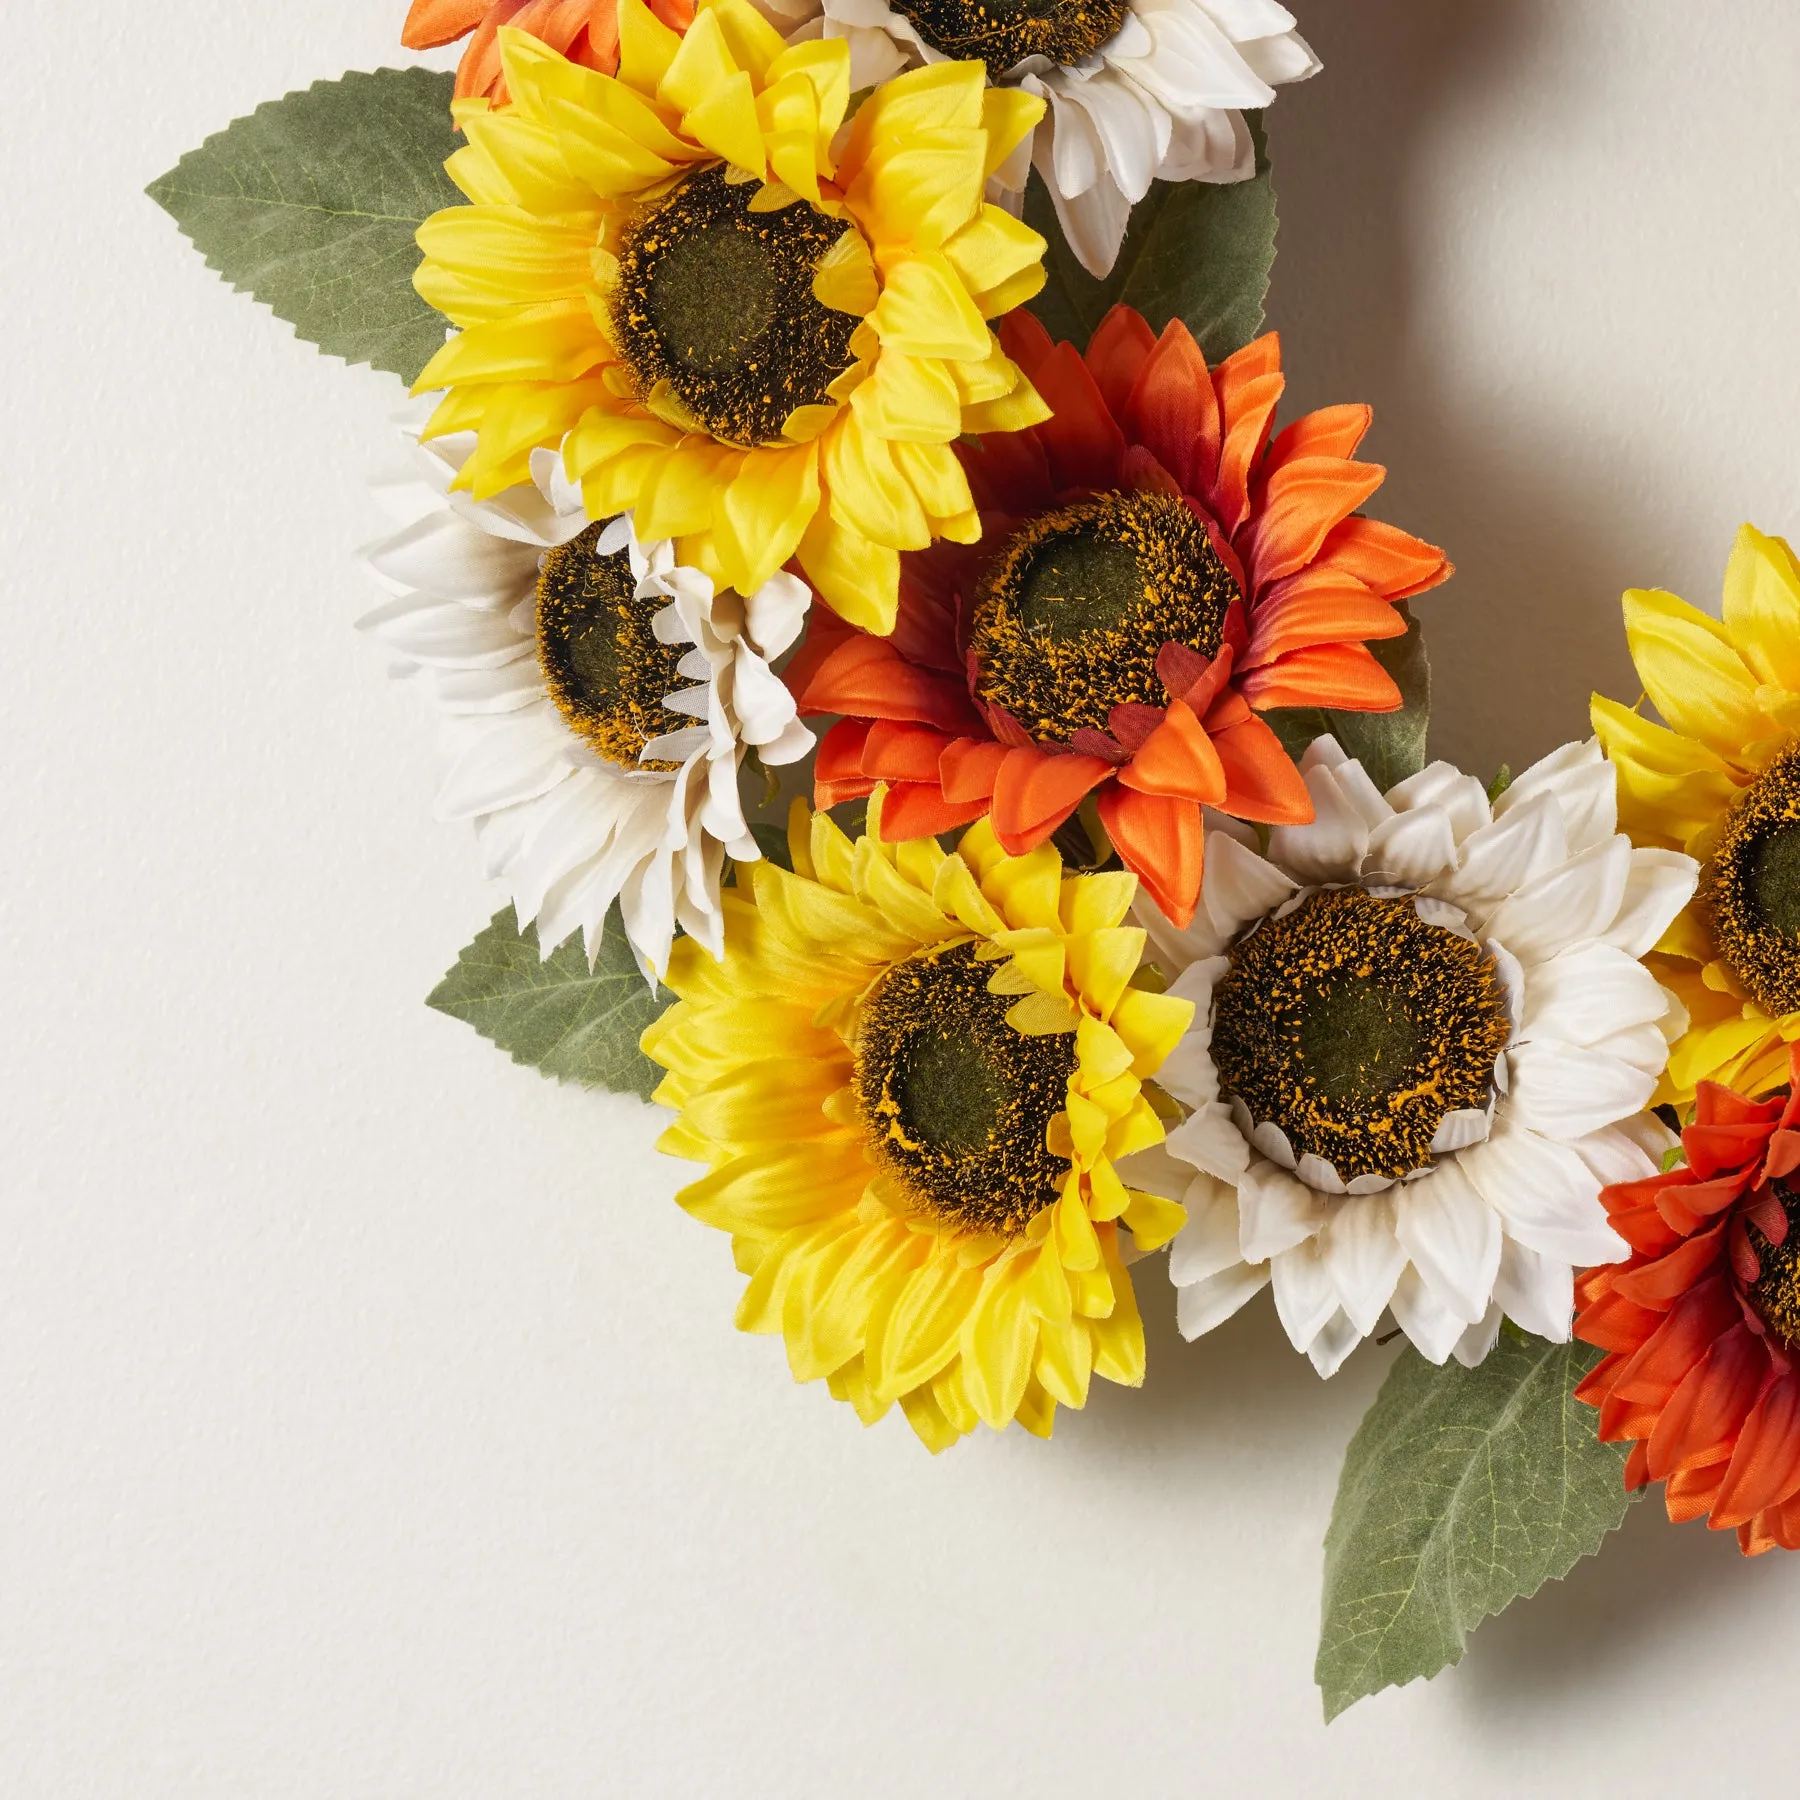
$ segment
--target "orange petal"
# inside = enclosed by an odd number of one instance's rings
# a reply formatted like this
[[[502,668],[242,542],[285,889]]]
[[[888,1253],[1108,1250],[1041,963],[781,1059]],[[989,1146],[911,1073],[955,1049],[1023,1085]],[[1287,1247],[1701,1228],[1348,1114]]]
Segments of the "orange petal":
[[[1210,734],[1225,772],[1228,790],[1221,809],[1246,821],[1271,824],[1307,824],[1315,818],[1314,807],[1303,779],[1272,729],[1262,719],[1247,715],[1240,723]]]
[[[1800,1376],[1789,1374],[1769,1388],[1745,1421],[1713,1507],[1713,1524],[1720,1529],[1742,1524],[1764,1509],[1786,1500],[1800,1488]]]
[[[1139,369],[1126,403],[1125,418],[1134,438],[1191,492],[1210,503],[1218,466],[1221,430],[1217,399],[1205,360],[1186,325],[1173,319]]]
[[[1033,384],[1052,411],[1052,417],[1032,429],[1048,452],[1058,487],[1103,490],[1116,485],[1125,449],[1125,437],[1109,411],[1091,375],[1072,345],[1059,344],[1032,375]]]
[[[948,801],[937,785],[902,781],[889,785],[881,806],[881,831],[884,839],[894,842],[925,837],[934,837],[966,825],[981,817],[989,807],[985,799],[959,804]]]
[[[1244,676],[1239,689],[1257,710],[1311,706],[1358,712],[1390,712],[1402,705],[1401,691],[1369,651],[1358,644],[1334,644],[1296,650]]]
[[[429,49],[451,42],[472,30],[480,23],[488,8],[489,0],[413,0],[401,33],[401,44],[410,49]]]
[[[861,758],[862,771],[868,775],[892,782],[921,782],[936,786],[939,775],[939,759],[944,748],[951,741],[946,734],[922,725],[879,719],[870,728]]]
[[[965,804],[979,800],[985,803],[991,800],[999,770],[1009,752],[1006,747],[991,740],[959,738],[945,748],[940,758],[939,775],[946,798],[954,804]]]
[[[935,725],[949,733],[967,728],[973,714],[962,687],[951,678],[925,670],[904,660],[887,640],[856,632],[839,644],[811,674],[799,703],[802,713],[835,713],[864,718],[891,719]]]
[[[1141,315],[1127,305],[1113,305],[1092,336],[1084,360],[1107,407],[1117,419],[1124,415],[1134,382],[1155,345],[1157,338]]]
[[[1289,463],[1303,458],[1322,456],[1347,459],[1353,456],[1372,423],[1372,409],[1366,405],[1346,404],[1322,409],[1300,417],[1274,437],[1263,472],[1264,480]]]
[[[996,838],[1009,855],[1023,855],[1040,846],[1072,814],[1088,792],[1113,772],[1112,765],[1100,759],[1070,754],[1050,754],[1034,747],[1008,750],[995,778],[991,816]]]
[[[997,329],[1003,351],[1036,386],[1036,372],[1054,351],[1055,342],[1039,321],[1022,306],[1008,314]]]
[[[1341,569],[1358,578],[1373,591],[1393,600],[1408,598],[1433,588],[1449,577],[1454,569],[1441,550],[1392,526],[1362,517],[1352,517],[1339,524],[1322,545],[1317,561]]]
[[[820,743],[814,767],[814,804],[821,809],[870,794],[877,783],[863,774],[861,761],[870,726],[867,721],[846,719],[833,726]]]
[[[1242,663],[1245,670],[1261,667],[1296,649],[1404,635],[1407,624],[1394,605],[1343,571],[1315,566],[1274,585],[1251,615],[1252,644]]]
[[[1740,1323],[1716,1342],[1706,1358],[1689,1373],[1665,1407],[1647,1444],[1646,1467],[1652,1479],[1728,1460],[1747,1417],[1761,1393],[1769,1368],[1768,1354],[1748,1327]]]
[[[1126,867],[1136,874],[1161,910],[1179,928],[1190,923],[1197,907],[1203,870],[1204,832],[1200,807],[1192,801],[1149,795],[1112,783],[1097,797],[1100,819]]]
[[[1240,548],[1252,583],[1252,598],[1271,583],[1301,571],[1314,561],[1330,532],[1352,514],[1382,485],[1386,472],[1383,466],[1315,456],[1295,461],[1276,473],[1268,482],[1266,495]]]
[[[1284,388],[1278,335],[1270,332],[1235,354],[1213,372],[1212,380],[1218,399],[1222,425],[1222,442],[1210,500],[1214,515],[1228,535],[1234,535],[1247,516],[1250,480],[1267,442],[1274,414]]]
[[[1223,802],[1226,791],[1225,773],[1216,750],[1190,705],[1175,699],[1166,710],[1162,723],[1154,730],[1119,777],[1122,784],[1137,791],[1213,805]]]

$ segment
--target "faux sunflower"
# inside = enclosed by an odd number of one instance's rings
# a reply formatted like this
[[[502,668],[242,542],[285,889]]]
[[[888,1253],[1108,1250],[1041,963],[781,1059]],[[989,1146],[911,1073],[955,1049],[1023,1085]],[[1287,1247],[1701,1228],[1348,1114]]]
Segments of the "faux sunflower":
[[[1717,620],[1669,593],[1632,591],[1623,600],[1627,637],[1644,690],[1665,724],[1596,694],[1591,705],[1594,727],[1618,773],[1620,822],[1637,843],[1684,849],[1704,864],[1699,893],[1659,944],[1651,966],[1688,1007],[1690,1027],[1675,1048],[1660,1098],[1685,1106],[1708,1079],[1753,1097],[1771,1091],[1788,1079],[1788,1045],[1800,1040],[1800,567],[1789,544],[1746,525],[1739,532],[1725,575],[1722,618]]]
[[[983,1423],[1049,1435],[1057,1405],[1083,1406],[1092,1374],[1135,1386],[1144,1376],[1144,1337],[1118,1235],[1122,1224],[1142,1252],[1169,1242],[1186,1218],[1180,1205],[1126,1185],[1119,1160],[1162,1142],[1164,1121],[1145,1086],[1192,1020],[1192,1004],[1140,986],[1145,932],[1124,922],[1138,886],[1128,873],[1068,877],[1053,847],[1009,858],[984,822],[947,853],[934,842],[888,843],[878,793],[859,841],[796,802],[788,833],[794,872],[758,862],[726,894],[723,962],[686,939],[675,946],[667,982],[680,999],[643,1036],[643,1051],[669,1072],[655,1096],[680,1114],[660,1148],[711,1167],[677,1198],[694,1217],[730,1233],[738,1266],[751,1278],[736,1315],[742,1330],[783,1335],[796,1380],[822,1379],[869,1424],[898,1402],[916,1434],[936,1452]]]
[[[676,539],[680,560],[741,593],[753,592],[794,555],[825,600],[858,624],[884,631],[893,623],[900,551],[980,531],[968,483],[951,446],[963,434],[1029,427],[1047,410],[986,324],[1041,287],[1044,239],[982,198],[986,176],[1036,124],[1044,102],[1018,90],[986,91],[980,62],[945,63],[905,75],[869,94],[849,120],[849,49],[842,41],[787,45],[744,0],[711,0],[680,36],[636,0],[620,0],[618,76],[576,66],[533,37],[499,33],[510,106],[496,112],[477,100],[457,109],[469,142],[446,166],[471,203],[439,212],[421,226],[418,292],[462,328],[423,370],[418,389],[447,388],[428,435],[473,430],[479,445],[459,479],[479,499],[526,480],[533,448],[559,445],[594,518],[632,510],[641,539]]]
[[[821,745],[815,781],[818,803],[833,804],[890,783],[887,829],[896,837],[936,834],[990,813],[999,843],[1019,855],[1047,840],[1092,793],[1100,827],[1167,916],[1185,925],[1201,892],[1204,806],[1262,825],[1301,825],[1313,816],[1305,784],[1261,710],[1292,707],[1393,711],[1402,697],[1365,643],[1407,630],[1395,603],[1441,583],[1452,568],[1440,550],[1357,513],[1386,475],[1354,454],[1372,419],[1364,405],[1307,414],[1270,440],[1284,379],[1273,334],[1210,369],[1186,326],[1174,320],[1158,338],[1133,310],[1115,307],[1083,356],[1020,313],[1005,322],[1002,340],[1055,410],[1043,425],[964,449],[984,528],[977,551],[949,545],[907,560],[898,623],[889,641],[817,627],[789,675],[805,712],[843,714]]]

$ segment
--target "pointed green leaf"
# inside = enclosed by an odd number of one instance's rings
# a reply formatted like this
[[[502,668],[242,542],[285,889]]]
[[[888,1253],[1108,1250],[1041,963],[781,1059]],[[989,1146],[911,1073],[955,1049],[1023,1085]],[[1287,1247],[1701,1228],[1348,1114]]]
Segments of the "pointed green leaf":
[[[514,910],[507,906],[459,955],[457,962],[427,999],[428,1006],[464,1021],[520,1062],[559,1080],[649,1098],[662,1074],[637,1048],[642,1031],[673,1001],[665,989],[652,989],[636,965],[615,904],[609,917],[600,955],[591,971],[578,936],[542,960],[534,927],[519,931]]]
[[[458,145],[449,112],[453,75],[412,68],[349,74],[268,103],[211,137],[147,189],[228,283],[264,303],[325,352],[399,374],[410,383],[445,340],[446,321],[413,290],[412,277],[421,257],[414,236],[426,216],[461,199],[442,164]]]
[[[1329,733],[1362,764],[1378,788],[1384,791],[1425,767],[1430,705],[1430,666],[1420,624],[1403,602],[1399,604],[1409,626],[1404,636],[1370,642],[1367,647],[1395,681],[1402,695],[1402,707],[1391,713],[1347,713],[1316,708],[1278,709],[1262,715],[1296,760],[1315,737]]]
[[[1629,1502],[1622,1480],[1626,1449],[1597,1440],[1597,1412],[1572,1396],[1601,1353],[1581,1343],[1555,1345],[1508,1331],[1479,1368],[1434,1367],[1409,1347],[1399,1358],[1348,1449],[1326,1542],[1321,1638],[1315,1674],[1328,1720],[1365,1695],[1435,1673],[1461,1659],[1470,1630],[1594,1552],[1624,1518]]]
[[[1045,288],[1028,305],[1052,336],[1083,347],[1112,304],[1134,306],[1157,332],[1176,316],[1187,324],[1209,362],[1217,363],[1252,340],[1261,329],[1276,243],[1276,205],[1260,115],[1247,114],[1257,146],[1257,172],[1250,181],[1226,184],[1158,181],[1133,211],[1125,239],[1110,275],[1098,280],[1085,271],[1063,237],[1049,192],[1034,172],[1027,189],[1025,220],[1048,239]]]

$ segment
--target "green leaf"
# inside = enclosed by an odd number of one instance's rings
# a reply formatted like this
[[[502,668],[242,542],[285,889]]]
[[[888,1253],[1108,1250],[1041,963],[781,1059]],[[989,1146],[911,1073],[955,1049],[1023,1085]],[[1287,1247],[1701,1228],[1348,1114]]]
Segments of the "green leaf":
[[[1262,715],[1295,759],[1319,734],[1332,734],[1347,752],[1360,761],[1378,788],[1384,791],[1425,767],[1430,704],[1430,666],[1420,625],[1403,601],[1398,608],[1409,624],[1404,636],[1370,642],[1367,647],[1400,688],[1403,706],[1391,713],[1351,713],[1312,708],[1274,710]]]
[[[515,912],[509,905],[460,953],[456,964],[427,998],[427,1005],[467,1023],[519,1062],[560,1080],[649,1098],[662,1074],[637,1048],[642,1031],[672,1002],[670,994],[647,983],[632,956],[615,903],[595,967],[591,971],[578,936],[542,960],[534,927],[518,930]]]
[[[793,866],[788,834],[785,828],[766,822],[751,823],[750,829],[764,859],[791,873]]]
[[[1315,1672],[1328,1721],[1366,1694],[1433,1674],[1462,1659],[1468,1634],[1480,1621],[1564,1574],[1621,1524],[1630,1501],[1622,1484],[1626,1447],[1603,1444],[1596,1437],[1597,1412],[1573,1398],[1573,1389],[1601,1357],[1590,1347],[1504,1334],[1479,1369],[1435,1368],[1410,1348],[1400,1356],[1348,1449],[1327,1537],[1320,1647]]]
[[[442,167],[457,145],[449,110],[454,76],[410,67],[349,74],[268,103],[211,137],[146,189],[230,285],[257,298],[327,353],[396,373],[410,383],[445,340],[446,321],[413,290],[412,277],[421,257],[414,236],[425,217],[462,199]]]
[[[1250,342],[1261,329],[1276,243],[1276,205],[1260,115],[1247,114],[1257,146],[1257,174],[1241,183],[1157,182],[1135,208],[1113,270],[1102,280],[1087,274],[1062,236],[1049,192],[1035,172],[1028,182],[1025,220],[1048,239],[1045,288],[1028,305],[1052,336],[1085,347],[1095,327],[1115,303],[1131,304],[1158,333],[1175,316],[1185,321],[1210,363],[1218,362]]]

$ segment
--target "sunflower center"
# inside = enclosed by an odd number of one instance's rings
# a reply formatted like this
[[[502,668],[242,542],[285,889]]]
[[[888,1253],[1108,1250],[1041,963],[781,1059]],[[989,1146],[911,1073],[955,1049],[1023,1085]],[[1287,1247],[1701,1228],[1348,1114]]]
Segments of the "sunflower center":
[[[1017,997],[989,994],[987,985],[996,965],[977,961],[973,942],[947,948],[926,950],[897,965],[882,978],[864,1006],[856,1054],[856,1084],[863,1119],[881,1158],[909,1187],[926,1210],[954,1227],[1013,1235],[1054,1198],[1071,1165],[1046,1147],[1046,1129],[1067,1103],[1067,1083],[1077,1064],[1074,1033],[1026,1036],[1007,1023],[1005,1014]]]
[[[1126,0],[895,0],[895,5],[928,44],[952,58],[983,60],[995,80],[1029,56],[1038,55],[1055,64],[1074,65],[1086,59],[1118,33],[1129,9]]]
[[[596,547],[606,522],[598,522],[544,556],[537,588],[538,659],[551,697],[570,726],[600,756],[626,767],[668,771],[680,766],[668,761],[640,761],[640,753],[651,739],[695,725],[695,720],[669,710],[666,697],[689,684],[677,671],[687,644],[664,644],[655,637],[652,622],[665,603],[658,597],[639,601],[627,551],[603,555]]]
[[[1787,748],[1743,795],[1732,811],[1707,874],[1706,893],[1722,958],[1760,1005],[1776,1016],[1800,1010],[1800,743]]]
[[[1790,1345],[1800,1345],[1800,1192],[1783,1180],[1772,1183],[1772,1190],[1781,1202],[1789,1225],[1782,1244],[1773,1245],[1753,1223],[1746,1226],[1760,1266],[1760,1278],[1745,1291],[1749,1303],[1770,1330]]]
[[[1227,610],[1239,593],[1202,523],[1179,497],[1153,492],[1112,492],[1039,516],[1011,536],[980,579],[969,643],[977,665],[977,697],[1010,713],[1038,743],[1064,745],[1080,730],[1108,731],[1113,708],[1128,703],[1164,708],[1170,699],[1156,668],[1163,645],[1174,641],[1211,658],[1220,647]]]
[[[794,409],[829,402],[829,387],[853,362],[848,345],[859,319],[820,303],[811,286],[820,260],[847,228],[799,199],[768,213],[748,210],[761,184],[729,181],[718,164],[689,175],[632,224],[623,246],[612,318],[619,351],[645,395],[663,383],[707,432],[734,445],[753,446],[778,442]]]
[[[1358,888],[1318,890],[1287,916],[1266,921],[1231,951],[1229,970],[1215,989],[1212,1053],[1224,1090],[1243,1102],[1256,1122],[1278,1124],[1299,1158],[1311,1153],[1329,1162],[1345,1183],[1365,1175],[1395,1179],[1430,1165],[1433,1141],[1447,1114],[1489,1105],[1494,1063],[1512,1033],[1508,1000],[1491,960],[1480,946],[1455,931],[1423,922],[1410,898],[1377,898]]]

